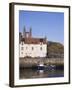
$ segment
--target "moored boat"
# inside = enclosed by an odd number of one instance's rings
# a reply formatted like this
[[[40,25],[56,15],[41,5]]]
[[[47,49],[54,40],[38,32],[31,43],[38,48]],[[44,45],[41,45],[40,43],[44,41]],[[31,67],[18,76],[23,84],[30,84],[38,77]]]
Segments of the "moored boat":
[[[37,64],[37,69],[40,70],[51,70],[56,68],[56,65],[49,65],[39,64],[38,66]]]

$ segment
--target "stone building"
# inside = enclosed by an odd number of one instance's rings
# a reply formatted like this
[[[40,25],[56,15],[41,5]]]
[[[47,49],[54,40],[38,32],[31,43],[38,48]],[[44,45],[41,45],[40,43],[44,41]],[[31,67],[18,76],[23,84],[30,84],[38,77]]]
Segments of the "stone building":
[[[20,38],[19,43],[19,56],[20,58],[27,57],[46,57],[47,53],[47,42],[46,38],[40,38],[32,37],[32,31],[31,27],[29,32],[26,31],[25,26],[24,29],[23,33],[19,33],[19,40]]]

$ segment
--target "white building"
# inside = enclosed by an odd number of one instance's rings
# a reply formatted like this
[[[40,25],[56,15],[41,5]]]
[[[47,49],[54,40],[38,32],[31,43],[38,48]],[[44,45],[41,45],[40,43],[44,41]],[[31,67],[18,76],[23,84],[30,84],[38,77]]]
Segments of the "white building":
[[[26,32],[25,29],[24,27],[24,29],[23,36],[20,32],[20,37],[19,48],[20,52],[19,50],[19,56],[20,58],[27,57],[46,57],[47,53],[47,43],[46,38],[36,38],[32,37],[32,33],[30,28],[30,32]]]

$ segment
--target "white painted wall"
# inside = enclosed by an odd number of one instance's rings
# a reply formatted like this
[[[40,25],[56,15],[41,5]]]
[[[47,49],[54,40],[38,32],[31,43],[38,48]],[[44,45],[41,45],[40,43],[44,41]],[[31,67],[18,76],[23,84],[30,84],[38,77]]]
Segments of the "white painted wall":
[[[47,51],[47,44],[41,44],[43,45],[39,44],[24,44],[24,42],[22,46],[22,43],[20,43],[19,48],[19,57],[24,57],[28,56],[35,57],[46,57]],[[42,51],[41,49],[42,47]],[[33,49],[32,50],[32,48],[33,48]]]

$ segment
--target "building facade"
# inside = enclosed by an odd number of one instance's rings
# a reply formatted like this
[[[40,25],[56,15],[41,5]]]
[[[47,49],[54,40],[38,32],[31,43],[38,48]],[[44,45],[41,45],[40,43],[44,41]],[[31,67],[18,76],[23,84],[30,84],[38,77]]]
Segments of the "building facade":
[[[25,27],[23,33],[19,33],[19,40],[20,38],[19,43],[19,56],[20,58],[27,57],[46,57],[47,53],[47,42],[46,38],[38,38],[32,37],[32,31],[31,27],[29,32],[26,32],[26,31]]]

